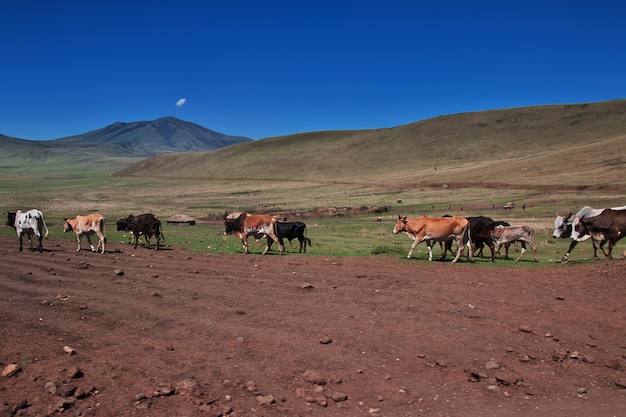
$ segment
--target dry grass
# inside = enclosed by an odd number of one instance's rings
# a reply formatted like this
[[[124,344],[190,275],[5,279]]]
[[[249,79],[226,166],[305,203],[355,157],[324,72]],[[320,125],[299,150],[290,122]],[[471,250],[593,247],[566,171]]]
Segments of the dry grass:
[[[495,208],[507,201],[529,204],[526,211],[516,210],[506,214],[514,217],[537,217],[545,225],[556,211],[574,210],[586,204],[599,207],[623,205],[626,189],[626,99],[601,103],[508,109],[444,116],[393,128],[362,131],[315,132],[267,139],[234,145],[211,152],[170,154],[141,161],[124,169],[111,178],[101,164],[89,172],[87,163],[71,169],[70,159],[54,163],[65,170],[52,178],[40,170],[32,174],[28,170],[0,178],[0,195],[7,209],[34,207],[60,214],[73,214],[94,211],[106,212],[110,218],[149,210],[165,217],[179,212],[195,217],[232,210],[271,211],[312,209],[323,207],[352,207],[386,205],[403,212],[424,212],[435,215],[463,208],[466,213]]]

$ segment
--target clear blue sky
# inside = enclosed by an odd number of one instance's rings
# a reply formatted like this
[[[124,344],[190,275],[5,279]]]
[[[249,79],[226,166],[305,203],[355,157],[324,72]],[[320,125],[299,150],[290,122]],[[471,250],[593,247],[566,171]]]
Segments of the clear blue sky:
[[[0,134],[31,140],[53,139],[97,130],[113,123],[152,120],[165,116],[173,116],[225,134],[246,136],[257,139],[301,132],[392,127],[446,114],[533,105],[582,103],[626,98],[626,1],[566,1],[534,0],[520,1],[436,1],[356,0],[228,1],[38,0],[4,2],[0,9]]]

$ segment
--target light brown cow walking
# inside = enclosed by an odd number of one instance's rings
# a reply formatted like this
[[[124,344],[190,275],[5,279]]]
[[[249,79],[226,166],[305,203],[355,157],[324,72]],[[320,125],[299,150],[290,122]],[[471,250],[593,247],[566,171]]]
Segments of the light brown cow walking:
[[[64,232],[74,231],[77,237],[78,245],[77,251],[81,251],[81,237],[85,235],[92,251],[97,252],[101,248],[101,253],[105,253],[106,233],[106,222],[105,217],[97,213],[84,216],[79,215],[74,218],[64,218]],[[97,248],[94,248],[90,236],[95,233],[99,239]]]
[[[411,258],[414,249],[421,241],[426,241],[429,252],[429,261],[432,261],[432,242],[441,241],[456,240],[458,245],[456,256],[452,262],[457,262],[462,251],[464,237],[467,232],[468,238],[468,244],[469,258],[473,261],[469,228],[469,219],[457,216],[452,217],[434,218],[429,218],[423,215],[416,218],[410,218],[399,216],[396,224],[393,230],[394,234],[401,233],[405,233],[414,241],[406,258]]]

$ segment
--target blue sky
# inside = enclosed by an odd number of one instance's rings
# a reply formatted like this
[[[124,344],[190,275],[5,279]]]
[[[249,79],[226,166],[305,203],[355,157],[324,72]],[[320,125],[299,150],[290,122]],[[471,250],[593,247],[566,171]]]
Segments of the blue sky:
[[[69,1],[6,1],[0,8],[0,134],[31,140],[52,139],[84,133],[118,122],[153,120],[171,115],[225,134],[246,136],[255,139],[312,131],[360,129],[392,127],[447,114],[534,105],[582,103],[626,98],[626,1],[423,1],[371,0],[215,1]]]

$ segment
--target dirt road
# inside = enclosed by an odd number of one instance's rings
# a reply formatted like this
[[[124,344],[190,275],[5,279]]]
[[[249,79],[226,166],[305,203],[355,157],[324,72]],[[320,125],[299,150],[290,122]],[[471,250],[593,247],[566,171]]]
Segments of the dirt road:
[[[623,260],[530,268],[529,262],[513,268],[493,267],[484,261],[471,265],[405,259],[321,257],[312,254],[212,256],[110,244],[105,255],[76,251],[74,242],[45,242],[45,253],[17,252],[17,239],[1,238],[0,243],[0,369],[0,415],[5,416],[262,416],[622,416],[626,407],[626,265]]]

